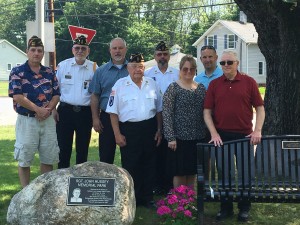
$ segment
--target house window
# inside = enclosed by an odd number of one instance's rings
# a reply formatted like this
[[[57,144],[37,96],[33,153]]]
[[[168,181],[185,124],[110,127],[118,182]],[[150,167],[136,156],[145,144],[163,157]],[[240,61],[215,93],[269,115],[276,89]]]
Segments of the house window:
[[[264,75],[264,62],[260,61],[259,63],[258,61],[258,74],[260,75]]]
[[[19,66],[23,63],[16,63],[16,66]]]
[[[12,64],[8,63],[7,66],[7,70],[10,71],[11,71],[12,67]]]
[[[214,43],[214,36],[208,36],[207,39],[207,45],[210,46],[215,46]]]
[[[228,49],[235,49],[236,47],[236,39],[234,34],[228,34],[228,39],[227,40],[228,44],[227,42]]]

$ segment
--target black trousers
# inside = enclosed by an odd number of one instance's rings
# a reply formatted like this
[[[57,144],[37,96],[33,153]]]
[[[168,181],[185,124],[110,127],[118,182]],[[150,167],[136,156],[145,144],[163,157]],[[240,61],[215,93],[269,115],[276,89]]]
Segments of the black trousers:
[[[246,134],[236,133],[232,132],[228,132],[220,130],[218,130],[218,132],[223,142],[228,141],[245,138]],[[251,207],[251,203],[250,201],[246,199],[243,199],[238,202],[238,206],[239,210],[248,211],[249,211]],[[223,199],[221,199],[221,210],[233,210],[233,202],[229,200]]]
[[[121,155],[122,167],[128,171],[132,177],[134,182],[135,195],[136,199],[137,205],[144,204],[152,200],[153,200],[153,186],[155,175],[155,145],[156,143],[154,139],[157,127],[156,118],[151,119],[139,122],[130,122],[120,123],[120,128],[121,132],[126,138],[126,146],[120,148],[121,150]]]
[[[100,120],[103,126],[103,130],[99,135],[99,157],[101,162],[112,164],[114,163],[114,159],[115,155],[116,147],[115,137],[113,131],[110,118],[110,114],[107,113],[103,111],[101,111],[100,116]]]
[[[76,165],[87,161],[88,151],[91,136],[92,122],[92,118],[90,106],[84,106],[78,107],[74,106],[64,103],[60,103],[57,110],[59,114],[59,121],[56,126],[57,132],[58,144],[60,148],[58,168],[68,168],[70,165],[70,157],[71,159],[73,140],[74,132],[76,133],[75,137],[76,157]]]
[[[173,176],[167,173],[167,159],[168,145],[168,141],[164,138],[163,138],[160,145],[156,147],[155,152],[156,161],[155,180],[154,188],[161,189],[165,191],[169,191],[172,187],[173,189]]]

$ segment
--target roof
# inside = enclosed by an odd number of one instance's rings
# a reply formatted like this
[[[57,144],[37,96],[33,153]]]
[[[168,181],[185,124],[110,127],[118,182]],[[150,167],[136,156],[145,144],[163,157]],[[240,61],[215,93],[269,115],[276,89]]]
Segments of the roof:
[[[22,50],[18,48],[14,45],[5,39],[0,39],[0,44],[4,42],[5,42],[14,48],[21,53],[25,55],[26,55],[26,53],[22,51]]]
[[[196,46],[208,35],[209,35],[212,30],[221,26],[225,27],[236,35],[246,43],[251,43],[255,44],[257,43],[258,35],[254,26],[253,23],[243,23],[236,21],[218,20],[191,46]]]

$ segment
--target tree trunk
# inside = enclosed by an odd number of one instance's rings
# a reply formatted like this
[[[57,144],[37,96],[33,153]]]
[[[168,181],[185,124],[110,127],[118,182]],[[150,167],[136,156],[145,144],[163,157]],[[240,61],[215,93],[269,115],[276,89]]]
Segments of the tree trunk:
[[[267,66],[267,76],[265,102],[266,117],[263,129],[263,134],[275,135],[288,134],[300,134],[300,27],[299,23],[300,19],[300,4],[286,3],[281,0],[235,0],[242,11],[244,11],[248,18],[255,26],[258,36],[258,45],[262,53],[265,57]]]

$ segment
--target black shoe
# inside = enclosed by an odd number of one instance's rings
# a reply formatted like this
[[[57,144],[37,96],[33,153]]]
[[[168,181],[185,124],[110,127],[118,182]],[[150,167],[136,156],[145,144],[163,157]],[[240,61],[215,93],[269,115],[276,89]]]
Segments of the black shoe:
[[[230,217],[234,214],[233,211],[234,210],[220,210],[217,215],[216,218],[216,220],[222,220],[226,218]]]
[[[246,210],[241,210],[238,215],[238,221],[244,222],[248,221],[249,215],[248,211]]]

